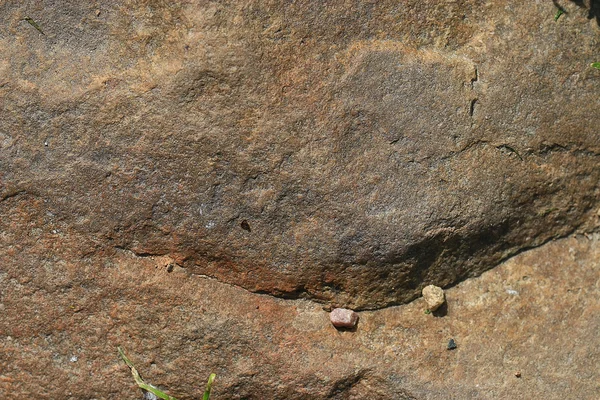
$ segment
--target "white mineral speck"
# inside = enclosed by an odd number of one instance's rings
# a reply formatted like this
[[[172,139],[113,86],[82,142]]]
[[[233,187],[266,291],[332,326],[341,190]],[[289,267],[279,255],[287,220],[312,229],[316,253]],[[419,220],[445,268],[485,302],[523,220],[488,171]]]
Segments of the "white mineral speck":
[[[159,400],[159,399],[156,395],[151,392],[147,391],[144,391],[143,398],[145,400]]]
[[[70,362],[74,362],[73,363],[78,361],[78,357],[74,355],[70,357]]]
[[[433,285],[429,285],[422,289],[422,294],[427,304],[430,311],[434,311],[440,307],[445,301],[445,297],[443,289],[437,286]]]
[[[331,311],[330,316],[330,320],[333,325],[337,328],[351,328],[355,327],[358,321],[358,314],[352,310],[340,308],[336,308]]]

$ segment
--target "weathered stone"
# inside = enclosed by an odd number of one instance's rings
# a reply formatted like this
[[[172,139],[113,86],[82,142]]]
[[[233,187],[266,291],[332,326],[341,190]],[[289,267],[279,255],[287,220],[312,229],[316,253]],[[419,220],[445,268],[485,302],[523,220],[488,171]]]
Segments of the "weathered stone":
[[[437,286],[433,285],[429,285],[423,288],[422,293],[423,297],[427,304],[429,310],[433,311],[437,310],[440,306],[444,304],[445,300],[445,297],[443,289]]]
[[[566,239],[523,253],[478,278],[467,280],[447,290],[449,307],[445,318],[432,318],[423,314],[421,302],[361,313],[360,330],[334,332],[322,305],[305,300],[284,300],[254,293],[209,279],[189,275],[180,267],[168,273],[163,258],[138,257],[127,251],[104,252],[89,237],[62,230],[61,225],[49,225],[43,202],[23,193],[0,203],[0,358],[0,397],[8,399],[93,399],[136,399],[141,397],[128,368],[118,356],[116,347],[121,344],[146,380],[180,399],[199,399],[210,372],[217,373],[212,399],[377,399],[537,399],[596,398],[599,380],[600,330],[600,235]],[[452,336],[460,347],[454,352],[447,351],[445,345]],[[507,286],[519,292],[518,297],[506,293]],[[514,377],[515,370],[522,373],[521,380]]]
[[[598,95],[599,71],[589,67],[599,47],[597,22],[586,18],[588,11],[571,4],[566,15],[555,23],[552,2],[423,1],[319,2],[213,2],[105,1],[101,3],[58,1],[42,6],[35,1],[9,1],[0,4],[0,200],[22,195],[43,208],[44,224],[87,236],[97,250],[126,249],[140,255],[168,256],[188,270],[257,291],[287,297],[307,297],[358,309],[376,308],[414,299],[425,280],[445,286],[480,273],[521,250],[586,227],[598,205],[600,145]],[[42,35],[23,19],[32,18],[46,34]]]
[[[340,308],[336,308],[331,311],[330,316],[330,320],[333,325],[337,328],[354,328],[358,321],[359,317],[357,313],[352,310]]]
[[[181,399],[198,398],[210,372],[217,372],[213,399],[435,399],[598,398],[600,245],[597,233],[554,242],[515,257],[494,270],[450,288],[448,314],[443,318],[427,318],[420,303],[362,312],[359,331],[335,332],[321,306],[307,299],[358,309],[377,308],[414,299],[426,281],[446,286],[479,273],[522,250],[575,231],[590,232],[599,227],[600,148],[598,94],[600,72],[588,66],[599,57],[598,7],[580,8],[585,2],[561,2],[568,12],[555,23],[553,2],[392,0],[341,2],[221,2],[136,0],[95,2],[8,0],[0,3],[0,346],[0,399],[88,399],[133,398],[139,391],[115,349],[121,343],[146,379]],[[225,282],[258,292],[303,300],[285,300],[249,292]],[[460,346],[457,352],[445,351],[452,336]]]

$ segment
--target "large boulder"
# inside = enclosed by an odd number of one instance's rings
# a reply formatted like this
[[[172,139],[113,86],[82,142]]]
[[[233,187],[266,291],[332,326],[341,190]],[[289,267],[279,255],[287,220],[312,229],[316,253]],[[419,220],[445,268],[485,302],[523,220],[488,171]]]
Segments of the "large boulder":
[[[36,2],[5,1],[0,7],[0,110],[0,199],[23,198],[42,210],[43,226],[89,239],[89,255],[121,248],[142,256],[166,256],[187,270],[255,291],[286,297],[306,297],[353,308],[376,308],[413,299],[426,284],[446,286],[486,270],[512,254],[585,227],[598,207],[600,141],[599,72],[588,65],[598,57],[599,31],[596,20],[586,18],[587,11],[574,5],[556,22],[552,2],[453,1],[301,2],[167,2],[142,0],[125,2],[53,2],[49,7]]]

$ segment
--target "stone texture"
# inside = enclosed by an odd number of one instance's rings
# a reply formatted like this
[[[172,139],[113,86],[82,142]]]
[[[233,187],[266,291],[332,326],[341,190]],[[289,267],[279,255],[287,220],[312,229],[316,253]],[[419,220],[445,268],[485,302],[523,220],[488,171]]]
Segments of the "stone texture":
[[[226,2],[137,0],[92,2],[8,0],[0,3],[0,361],[0,399],[93,399],[140,398],[140,393],[115,348],[121,344],[148,381],[183,400],[199,397],[210,372],[216,372],[213,399],[555,399],[600,397],[600,240],[597,234],[553,241],[535,250],[522,251],[570,233],[599,230],[600,149],[598,91],[600,72],[588,66],[597,59],[600,34],[597,5],[565,1],[566,13],[555,23],[553,2],[437,1]],[[424,299],[403,306],[375,309],[412,300],[430,281],[445,287],[478,274],[521,251],[499,267],[450,287],[445,316],[424,315]],[[320,303],[364,310],[357,331],[336,331]],[[25,18],[32,18],[45,33],[41,35]],[[449,337],[459,346],[448,352]]]
[[[0,197],[6,213],[20,215],[24,203],[40,212],[40,228],[79,236],[83,244],[72,251],[95,255],[122,249],[143,256],[166,256],[191,273],[205,275],[255,291],[290,298],[309,298],[355,309],[373,309],[414,299],[427,281],[445,286],[478,274],[519,251],[588,227],[598,207],[600,142],[598,96],[600,72],[588,66],[596,60],[600,36],[595,11],[565,3],[568,12],[555,23],[553,2],[405,1],[292,2],[254,1],[218,2],[141,0],[92,2],[11,0],[0,3]],[[23,19],[32,18],[45,32],[44,36]]]
[[[330,320],[333,325],[337,328],[354,328],[358,321],[359,317],[357,313],[351,310],[347,309],[340,308],[336,308],[331,311],[330,316]]]
[[[433,311],[437,310],[441,306],[445,303],[445,297],[443,289],[437,286],[433,285],[429,285],[423,288],[422,293],[424,300],[426,301],[428,310]]]
[[[598,397],[600,350],[600,235],[567,238],[521,254],[494,269],[447,290],[448,315],[438,318],[423,314],[425,303],[421,298],[408,305],[361,312],[360,328],[353,332],[335,330],[321,304],[305,300],[286,300],[253,293],[207,278],[191,276],[179,265],[167,273],[168,259],[138,256],[123,250],[100,251],[88,236],[77,236],[48,225],[42,201],[23,194],[0,202],[0,316],[0,397],[7,399],[140,399],[141,394],[115,348],[121,344],[147,381],[184,400],[199,398],[209,373],[217,373],[212,399],[440,399],[592,399]],[[446,350],[449,338],[455,338],[458,349]]]

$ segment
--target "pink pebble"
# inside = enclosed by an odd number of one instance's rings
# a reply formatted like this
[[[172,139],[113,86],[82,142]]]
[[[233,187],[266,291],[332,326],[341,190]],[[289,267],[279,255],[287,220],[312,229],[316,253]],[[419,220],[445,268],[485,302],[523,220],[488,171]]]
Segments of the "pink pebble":
[[[358,321],[358,314],[352,310],[340,308],[336,308],[331,311],[330,316],[330,320],[333,325],[337,328],[351,328],[355,327]]]

